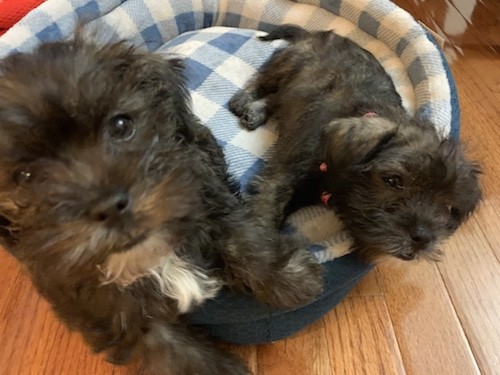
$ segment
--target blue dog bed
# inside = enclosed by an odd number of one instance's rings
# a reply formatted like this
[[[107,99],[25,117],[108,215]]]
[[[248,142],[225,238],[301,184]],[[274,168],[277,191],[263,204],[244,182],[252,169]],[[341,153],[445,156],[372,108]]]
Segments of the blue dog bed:
[[[254,175],[262,168],[276,138],[273,124],[268,124],[252,133],[238,127],[237,120],[227,109],[228,100],[284,42],[262,43],[255,36],[283,23],[294,23],[311,30],[330,29],[349,38],[371,52],[381,63],[392,78],[407,110],[418,117],[432,121],[442,137],[459,136],[459,110],[454,83],[444,58],[432,39],[411,16],[387,0],[186,0],[182,1],[168,0],[48,0],[29,14],[0,38],[0,58],[16,51],[29,51],[41,42],[69,38],[80,20],[87,22],[87,29],[95,29],[109,41],[126,38],[133,44],[163,54],[183,56],[186,63],[186,74],[194,111],[213,132],[224,151],[232,173],[239,179],[243,190]],[[294,310],[277,310],[259,304],[249,296],[235,295],[227,290],[184,318],[222,341],[243,344],[254,344],[274,341],[289,336],[319,318],[339,302],[372,267],[349,254],[351,241],[337,217],[323,206],[312,206],[300,210],[289,218],[284,229],[287,234],[307,241],[310,249],[325,266],[325,292],[310,305]]]

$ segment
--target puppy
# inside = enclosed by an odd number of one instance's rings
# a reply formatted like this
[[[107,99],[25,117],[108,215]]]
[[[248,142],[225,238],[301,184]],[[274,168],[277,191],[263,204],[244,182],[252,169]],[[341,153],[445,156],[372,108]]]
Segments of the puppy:
[[[4,247],[24,265],[38,290],[52,305],[58,316],[71,328],[79,331],[96,352],[105,351],[113,363],[124,363],[137,354],[146,358],[147,373],[174,374],[244,374],[248,372],[239,361],[192,333],[182,321],[182,315],[216,294],[225,283],[238,290],[251,291],[262,302],[281,307],[295,307],[308,302],[322,290],[321,269],[311,254],[280,238],[267,236],[258,218],[252,218],[241,203],[235,185],[228,174],[223,155],[210,131],[200,124],[190,110],[180,61],[173,58],[169,60],[128,47],[123,42],[99,46],[78,36],[72,41],[48,43],[27,54],[13,54],[0,63],[0,233]]]
[[[274,151],[260,177],[255,180],[253,187],[255,195],[249,198],[249,203],[271,227],[278,227],[286,214],[303,205],[322,201],[336,211],[354,240],[353,250],[369,261],[384,254],[408,260],[423,256],[434,259],[440,255],[438,244],[453,233],[474,210],[481,196],[478,180],[479,166],[464,157],[460,144],[454,139],[441,139],[431,123],[410,117],[405,110],[390,78],[372,55],[352,42],[329,31],[310,33],[296,26],[283,25],[261,39],[267,41],[283,38],[291,42],[288,46],[276,52],[247,86],[231,99],[228,107],[239,117],[243,127],[252,130],[270,120],[277,123],[279,135]]]

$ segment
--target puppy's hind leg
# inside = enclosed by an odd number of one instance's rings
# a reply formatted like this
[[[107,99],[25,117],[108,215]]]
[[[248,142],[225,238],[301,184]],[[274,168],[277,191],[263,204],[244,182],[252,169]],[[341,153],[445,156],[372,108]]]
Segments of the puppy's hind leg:
[[[292,198],[297,187],[307,178],[319,168],[319,165],[314,154],[316,150],[311,150],[303,145],[295,144],[289,145],[289,142],[284,142],[281,135],[275,147],[277,151],[262,170],[261,174],[252,181],[250,188],[251,193],[246,199],[246,204],[253,210],[253,214],[258,216],[263,224],[275,230],[279,229],[284,219],[285,214],[285,210]],[[316,143],[311,143],[315,147]]]
[[[312,301],[321,293],[323,285],[323,269],[314,256],[304,247],[293,239],[281,235],[274,229],[263,225],[255,217],[247,216],[241,224],[232,228],[232,235],[223,254],[227,275],[226,279],[231,287],[237,290],[250,291],[258,301],[280,308],[295,308],[306,304]]]
[[[254,130],[258,127],[266,123],[272,110],[272,104],[275,95],[286,80],[288,71],[274,69],[275,61],[271,58],[263,67],[257,76],[249,81],[244,89],[239,90],[229,101],[228,106],[231,112],[240,118],[240,125],[248,130]]]
[[[315,256],[293,239],[285,236],[278,235],[276,238],[278,257],[270,275],[270,280],[260,292],[256,295],[258,299],[278,307],[291,308],[295,308],[312,302],[323,290],[323,268],[318,262]]]
[[[303,68],[305,64],[303,54],[291,49],[284,48],[275,52],[267,62],[262,66],[257,75],[252,78],[243,89],[237,92],[231,99],[228,104],[229,109],[240,118],[241,126],[249,130],[253,130],[265,123],[278,104],[279,98],[277,94],[285,87],[287,87],[294,78]],[[270,39],[264,38],[260,38],[263,40],[271,40],[280,37],[287,39],[287,35],[293,37],[286,32],[282,34],[276,34],[270,35]],[[297,31],[300,29],[291,27],[287,29],[293,33],[308,33],[303,30]]]
[[[323,269],[316,259],[305,247],[294,239],[280,234],[279,229],[284,217],[285,209],[292,197],[296,186],[314,167],[314,160],[305,158],[295,158],[289,152],[288,155],[274,158],[264,169],[262,173],[253,183],[254,195],[247,197],[245,206],[246,214],[242,221],[246,226],[234,229],[226,257],[226,264],[231,264],[231,273],[250,289],[259,301],[283,308],[294,308],[311,302],[321,293],[323,285],[322,279]],[[298,146],[295,151],[300,154]]]
[[[143,340],[144,368],[141,374],[148,375],[251,375],[243,363],[229,353],[221,349],[203,337],[195,336],[184,325],[165,324],[158,322],[151,325]]]

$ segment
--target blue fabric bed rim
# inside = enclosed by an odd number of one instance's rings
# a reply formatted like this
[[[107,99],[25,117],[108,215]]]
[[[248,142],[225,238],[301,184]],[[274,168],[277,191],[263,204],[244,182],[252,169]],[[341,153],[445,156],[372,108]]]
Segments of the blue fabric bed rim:
[[[216,338],[227,343],[243,345],[251,345],[274,342],[293,335],[322,317],[338,304],[348,293],[373,267],[361,261],[351,254],[325,263],[324,282],[324,292],[313,303],[298,309],[283,311],[260,305],[250,297],[233,294],[227,288],[223,290],[220,297],[204,304],[201,308],[186,316],[187,322]]]

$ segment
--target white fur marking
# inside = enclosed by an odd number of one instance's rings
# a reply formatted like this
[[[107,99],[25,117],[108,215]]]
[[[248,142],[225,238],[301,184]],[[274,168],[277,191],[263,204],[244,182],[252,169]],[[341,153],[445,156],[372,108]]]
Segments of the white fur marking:
[[[179,313],[186,313],[192,306],[200,304],[206,299],[215,297],[222,285],[222,281],[206,274],[201,270],[178,256],[166,240],[158,236],[151,236],[146,240],[125,252],[111,255],[100,268],[104,276],[103,284],[115,283],[125,287],[144,277],[151,277],[157,281],[162,294],[177,301]]]
[[[161,269],[150,272],[157,280],[160,286],[162,293],[173,299],[177,300],[179,312],[184,313],[190,310],[192,306],[201,304],[204,300],[215,297],[222,284],[218,278],[209,277],[201,270],[195,267],[173,253],[162,265]]]

